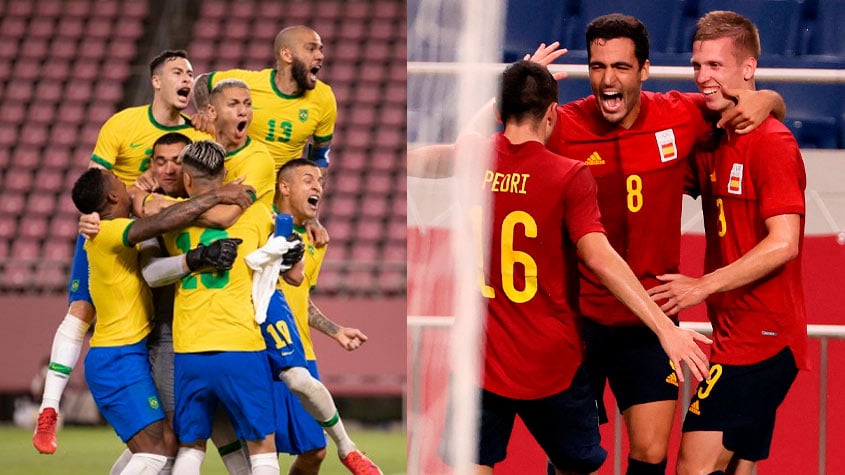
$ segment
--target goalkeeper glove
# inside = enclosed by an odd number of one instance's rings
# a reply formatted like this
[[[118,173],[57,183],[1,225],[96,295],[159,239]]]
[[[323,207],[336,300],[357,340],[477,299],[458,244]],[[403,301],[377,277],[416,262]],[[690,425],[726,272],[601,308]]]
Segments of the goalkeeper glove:
[[[200,244],[186,254],[186,259],[189,270],[193,272],[210,267],[219,270],[227,270],[231,269],[237,256],[237,247],[243,241],[238,238],[225,238],[214,241],[208,245]]]
[[[282,257],[281,270],[283,272],[288,270],[298,263],[304,256],[304,245],[302,239],[299,234],[294,233],[286,237],[287,241],[294,244]]]

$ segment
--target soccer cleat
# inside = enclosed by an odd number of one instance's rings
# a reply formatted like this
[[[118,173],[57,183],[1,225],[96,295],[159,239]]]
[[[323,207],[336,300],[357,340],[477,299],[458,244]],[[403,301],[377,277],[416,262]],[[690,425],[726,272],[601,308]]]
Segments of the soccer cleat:
[[[48,407],[39,413],[38,417],[36,430],[32,438],[33,445],[40,454],[52,454],[57,450],[56,431],[57,419],[58,415],[55,409]]]
[[[344,466],[352,473],[356,475],[383,475],[383,473],[368,457],[358,450],[354,450],[346,455],[346,456],[340,459]]]

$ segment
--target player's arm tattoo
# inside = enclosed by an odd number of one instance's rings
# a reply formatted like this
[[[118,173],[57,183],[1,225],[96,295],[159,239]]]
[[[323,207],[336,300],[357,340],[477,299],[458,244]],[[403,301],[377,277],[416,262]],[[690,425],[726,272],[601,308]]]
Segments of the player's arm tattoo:
[[[175,204],[171,206],[154,216],[138,219],[133,223],[126,236],[127,241],[132,244],[137,243],[171,230],[186,226],[211,207],[220,202],[220,198],[214,190],[186,201]]]
[[[340,330],[340,326],[326,317],[309,298],[308,315],[308,320],[309,326],[331,337],[337,335]]]

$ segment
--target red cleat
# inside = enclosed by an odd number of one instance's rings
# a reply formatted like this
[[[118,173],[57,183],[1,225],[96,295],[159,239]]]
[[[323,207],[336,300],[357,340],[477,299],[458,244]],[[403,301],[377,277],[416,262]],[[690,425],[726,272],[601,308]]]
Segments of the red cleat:
[[[38,417],[36,430],[32,438],[33,445],[40,454],[53,454],[57,448],[56,434],[57,418],[58,416],[56,410],[48,407],[39,413]]]
[[[344,466],[352,473],[356,475],[383,475],[383,472],[365,455],[360,450],[356,450],[351,452],[344,457],[340,459]]]

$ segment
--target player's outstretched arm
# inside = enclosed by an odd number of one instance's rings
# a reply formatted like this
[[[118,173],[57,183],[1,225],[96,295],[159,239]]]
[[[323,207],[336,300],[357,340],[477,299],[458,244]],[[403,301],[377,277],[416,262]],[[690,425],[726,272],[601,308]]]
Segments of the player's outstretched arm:
[[[710,339],[696,332],[677,327],[659,308],[649,296],[627,264],[611,246],[603,233],[593,232],[585,235],[578,240],[577,249],[587,265],[610,291],[636,315],[657,335],[663,348],[674,365],[679,381],[684,381],[682,363],[686,364],[696,379],[709,378],[709,367],[707,358],[696,342],[713,343]]]
[[[197,196],[189,200],[174,204],[153,217],[147,217],[136,220],[127,232],[126,239],[130,244],[135,244],[173,229],[185,226],[197,219],[200,215],[215,205],[222,203],[238,205],[252,202],[252,198],[249,193],[250,187],[233,182],[214,190]]]
[[[679,274],[670,274],[657,276],[664,284],[648,290],[654,300],[667,300],[661,307],[668,314],[673,314],[699,303],[713,293],[729,291],[759,280],[797,256],[799,251],[800,231],[800,216],[796,214],[776,215],[765,220],[768,231],[767,236],[739,259],[700,278],[694,278]]]
[[[407,150],[407,176],[423,178],[443,178],[450,177],[454,174],[455,144],[430,144]]]
[[[368,338],[363,332],[356,328],[343,327],[334,322],[324,315],[320,309],[309,298],[308,318],[309,316],[309,326],[321,332],[337,341],[339,345],[348,351],[352,351],[358,348],[366,342]]]

